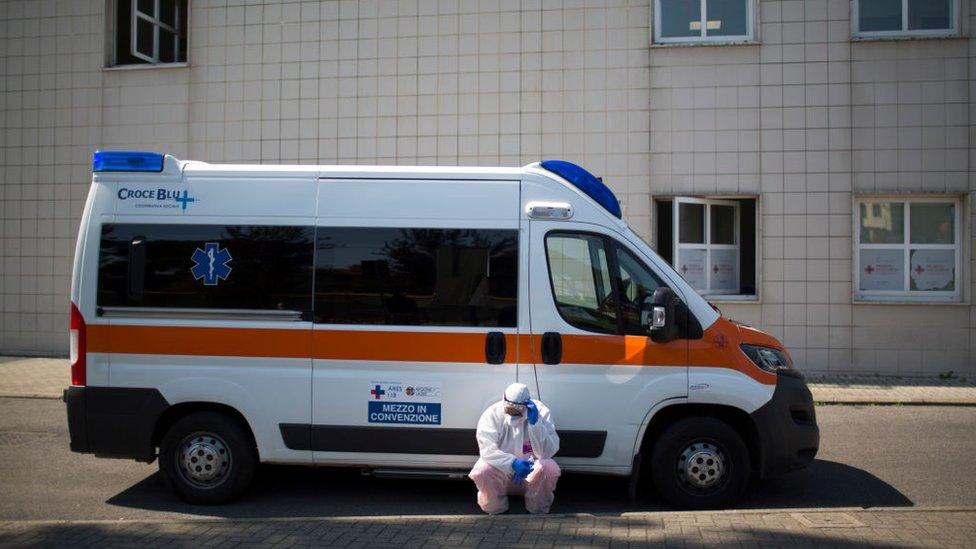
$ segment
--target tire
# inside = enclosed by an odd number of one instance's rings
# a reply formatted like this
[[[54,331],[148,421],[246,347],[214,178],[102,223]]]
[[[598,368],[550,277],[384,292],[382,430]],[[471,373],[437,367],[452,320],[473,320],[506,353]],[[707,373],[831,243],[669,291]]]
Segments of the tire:
[[[160,441],[159,468],[179,496],[186,502],[196,504],[220,504],[240,496],[249,486],[257,464],[256,452],[250,434],[239,421],[224,414],[213,412],[196,412],[183,417],[172,425]]]
[[[750,469],[750,456],[742,437],[729,425],[717,419],[709,417],[690,417],[676,422],[665,430],[655,442],[650,465],[652,478],[659,494],[665,501],[677,507],[697,509],[726,508],[743,493],[748,481]]]

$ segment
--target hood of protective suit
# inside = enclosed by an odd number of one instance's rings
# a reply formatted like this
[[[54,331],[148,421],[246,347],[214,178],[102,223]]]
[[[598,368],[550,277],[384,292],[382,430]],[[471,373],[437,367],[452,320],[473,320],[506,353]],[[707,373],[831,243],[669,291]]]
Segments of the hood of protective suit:
[[[528,387],[521,383],[512,383],[505,389],[504,398],[508,403],[523,405],[530,399],[530,393]]]

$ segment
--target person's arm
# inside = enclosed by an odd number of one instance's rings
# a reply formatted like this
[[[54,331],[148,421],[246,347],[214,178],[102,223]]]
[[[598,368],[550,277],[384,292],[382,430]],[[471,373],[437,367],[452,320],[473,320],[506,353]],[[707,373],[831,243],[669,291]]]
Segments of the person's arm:
[[[550,459],[559,451],[559,438],[554,424],[552,420],[550,410],[541,401],[534,400],[539,412],[539,418],[534,425],[526,423],[527,429],[535,456],[541,459]]]
[[[517,457],[500,449],[498,444],[501,436],[500,427],[494,413],[496,407],[491,405],[482,415],[479,421],[476,433],[480,457],[490,465],[503,472],[508,472],[512,470],[512,462]]]

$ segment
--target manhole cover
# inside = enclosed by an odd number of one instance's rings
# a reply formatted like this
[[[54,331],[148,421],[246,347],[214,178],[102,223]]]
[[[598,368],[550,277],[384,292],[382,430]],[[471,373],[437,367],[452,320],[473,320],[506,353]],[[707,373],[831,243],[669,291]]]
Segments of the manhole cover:
[[[792,513],[791,516],[805,527],[816,528],[839,528],[864,527],[865,525],[849,514],[838,512],[821,512],[816,513]]]
[[[38,432],[0,431],[0,447],[7,446],[18,446],[41,440],[51,439],[55,437],[56,433]]]

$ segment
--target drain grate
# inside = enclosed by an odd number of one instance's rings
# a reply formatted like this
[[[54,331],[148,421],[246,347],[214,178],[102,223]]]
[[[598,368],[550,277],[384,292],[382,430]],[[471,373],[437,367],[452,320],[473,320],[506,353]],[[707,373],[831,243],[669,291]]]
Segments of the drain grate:
[[[805,527],[814,528],[850,528],[863,527],[866,525],[849,514],[838,512],[816,512],[814,513],[792,513],[791,516]]]
[[[38,441],[51,439],[57,436],[55,433],[39,432],[0,431],[0,447],[19,446]]]

